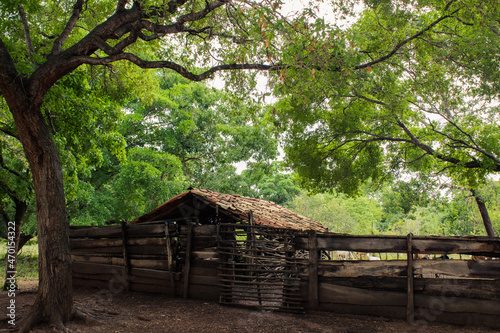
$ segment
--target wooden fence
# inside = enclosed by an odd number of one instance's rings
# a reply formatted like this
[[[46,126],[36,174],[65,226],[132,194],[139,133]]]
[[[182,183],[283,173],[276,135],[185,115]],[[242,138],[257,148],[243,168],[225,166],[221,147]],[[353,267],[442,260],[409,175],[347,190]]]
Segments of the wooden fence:
[[[434,321],[500,327],[500,260],[486,260],[500,258],[500,240],[477,237],[441,237],[359,236],[283,230],[283,246],[274,245],[281,237],[273,236],[274,249],[263,251],[257,245],[258,226],[234,227],[234,242],[227,242],[228,227],[223,228],[213,225],[199,225],[194,221],[163,221],[157,222],[98,227],[72,227],[70,231],[73,266],[73,280],[75,285],[96,286],[112,292],[127,290],[161,293],[177,296],[226,302],[246,293],[235,293],[236,288],[228,289],[228,285],[237,287],[257,281],[265,282],[254,285],[260,288],[273,279],[299,280],[298,308],[400,318],[416,323]],[[265,262],[262,257],[271,251],[274,257],[281,255],[281,247],[288,266],[280,274],[262,275],[263,267],[256,262]],[[266,293],[252,292],[248,304],[259,306],[264,301],[254,298]],[[355,260],[338,260],[341,250],[356,255]],[[359,253],[369,253],[385,260],[361,260]],[[450,259],[415,259],[419,255]],[[239,248],[227,249],[228,244],[234,244]],[[235,263],[244,269],[234,271]],[[283,274],[292,269],[294,276]]]
[[[216,227],[209,225],[194,225],[194,223],[178,224],[173,221],[96,227],[71,227],[70,232],[73,281],[75,285],[93,286],[116,292],[127,290],[169,294],[175,296],[213,300],[218,298],[218,279],[217,275],[218,257],[215,251],[216,245]]]
[[[329,234],[310,233],[296,237],[296,250],[304,249],[309,251],[309,262],[301,275],[303,284],[303,298],[308,300],[307,308],[347,313],[403,318],[410,322],[433,321],[500,327],[500,260],[486,260],[500,257],[500,240],[476,237],[413,237],[410,233],[407,237],[395,236],[360,236]],[[380,254],[379,257],[405,258],[402,260],[321,260],[318,254],[322,251],[350,251],[354,253]],[[434,255],[437,259],[413,259],[422,254]]]

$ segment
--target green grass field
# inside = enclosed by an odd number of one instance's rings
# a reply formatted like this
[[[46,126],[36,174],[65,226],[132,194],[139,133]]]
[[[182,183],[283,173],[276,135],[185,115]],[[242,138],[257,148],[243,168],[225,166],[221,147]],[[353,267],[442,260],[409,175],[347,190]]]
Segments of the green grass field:
[[[27,245],[24,246],[18,256],[17,261],[17,277],[21,279],[38,279],[38,245],[30,241]],[[7,244],[5,240],[0,240],[0,289],[2,285],[3,287],[5,277],[6,265],[5,257],[7,250]]]

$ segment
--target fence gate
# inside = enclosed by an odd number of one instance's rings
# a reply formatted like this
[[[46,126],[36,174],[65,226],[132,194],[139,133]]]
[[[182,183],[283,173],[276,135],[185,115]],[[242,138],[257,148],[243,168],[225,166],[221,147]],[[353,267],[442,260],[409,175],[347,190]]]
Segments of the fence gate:
[[[281,229],[245,224],[221,224],[218,228],[218,250],[220,258],[219,276],[220,284],[220,303],[259,308],[265,310],[276,310],[294,312],[303,312],[301,304],[299,270],[299,263],[293,243],[293,230]]]

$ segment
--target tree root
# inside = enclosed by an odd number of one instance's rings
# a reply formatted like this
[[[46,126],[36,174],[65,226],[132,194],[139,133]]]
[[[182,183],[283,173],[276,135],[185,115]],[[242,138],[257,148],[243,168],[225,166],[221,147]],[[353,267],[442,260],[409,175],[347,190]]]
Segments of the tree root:
[[[37,325],[46,321],[49,318],[44,318],[42,310],[36,301],[31,310],[20,322],[19,326],[17,330],[18,333],[27,333]],[[89,325],[102,323],[98,318],[105,317],[98,311],[91,311],[83,310],[77,307],[73,307],[72,320],[76,321],[80,320]],[[72,331],[69,328],[65,326],[60,316],[54,316],[57,318],[52,318],[49,320],[49,324],[53,331],[58,332],[68,333]],[[107,313],[104,310],[103,313]]]
[[[39,323],[41,322],[42,318],[42,312],[41,307],[38,300],[32,305],[31,309],[27,315],[20,321],[19,327],[17,331],[19,333],[27,333]]]
[[[73,320],[81,320],[87,324],[96,324],[100,323],[99,319],[97,318],[101,317],[94,311],[85,311],[76,307],[74,307],[73,316]]]

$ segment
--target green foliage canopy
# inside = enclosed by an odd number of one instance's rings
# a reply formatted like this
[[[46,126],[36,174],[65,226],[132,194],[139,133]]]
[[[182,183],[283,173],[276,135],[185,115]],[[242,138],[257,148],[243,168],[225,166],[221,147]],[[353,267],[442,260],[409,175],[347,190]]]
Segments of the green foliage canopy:
[[[284,135],[284,143],[288,163],[300,176],[301,184],[317,190],[335,190],[354,195],[367,179],[378,182],[390,179],[400,172],[417,171],[432,172],[448,176],[463,186],[476,189],[485,180],[485,176],[500,172],[498,88],[498,44],[500,40],[500,26],[497,19],[500,8],[494,1],[364,1],[364,10],[356,21],[347,30],[333,27],[311,29],[308,46],[290,44],[290,48],[300,48],[295,58],[298,65],[284,70],[274,92],[283,97],[275,106],[277,123]]]

